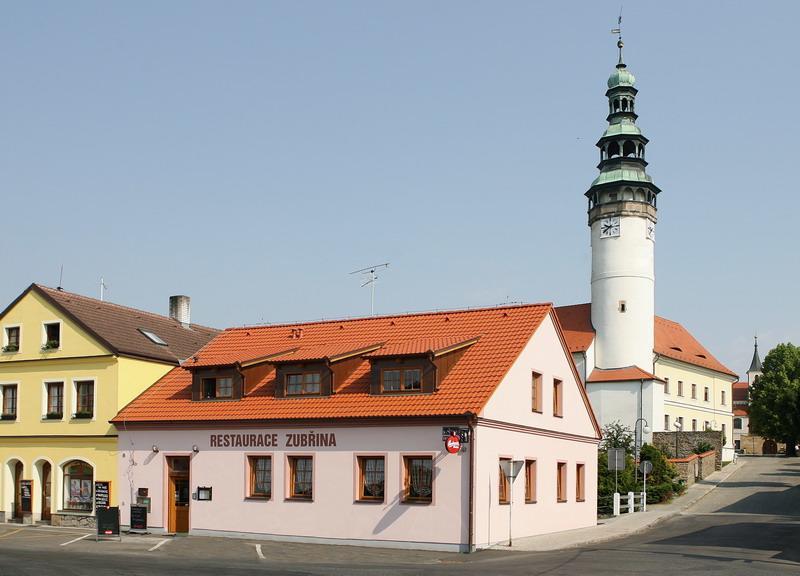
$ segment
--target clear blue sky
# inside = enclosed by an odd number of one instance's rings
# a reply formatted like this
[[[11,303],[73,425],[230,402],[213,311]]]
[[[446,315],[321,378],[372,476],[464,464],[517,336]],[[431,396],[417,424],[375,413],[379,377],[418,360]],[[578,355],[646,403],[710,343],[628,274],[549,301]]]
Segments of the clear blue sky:
[[[368,314],[370,294],[347,272],[376,262],[391,261],[378,286],[376,308],[379,313],[498,304],[507,301],[574,303],[589,300],[590,252],[584,193],[597,173],[595,142],[605,128],[605,82],[616,61],[614,27],[620,2],[362,2],[3,2],[0,14],[0,172],[3,232],[0,302],[9,302],[32,281],[55,286],[63,263],[65,289],[96,296],[101,275],[107,279],[110,301],[165,313],[169,294],[186,293],[193,298],[193,321],[218,326]],[[754,329],[759,331],[764,352],[778,342],[800,338],[797,133],[800,126],[797,30],[800,2],[629,2],[624,11],[625,59],[637,78],[639,124],[649,139],[649,172],[660,187],[657,259],[657,312],[684,324],[733,370],[743,373],[749,364]]]

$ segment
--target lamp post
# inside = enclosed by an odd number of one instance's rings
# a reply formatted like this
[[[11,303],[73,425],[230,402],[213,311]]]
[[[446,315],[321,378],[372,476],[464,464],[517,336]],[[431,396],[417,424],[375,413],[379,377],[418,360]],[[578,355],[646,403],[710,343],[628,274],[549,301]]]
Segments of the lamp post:
[[[641,417],[636,420],[634,425],[635,439],[634,451],[635,465],[635,481],[638,481],[638,465],[640,458],[640,449],[643,444],[643,435],[651,432],[649,425],[646,419]]]
[[[675,457],[677,460],[678,456],[678,449],[679,437],[679,433],[682,429],[682,425],[679,421],[675,421],[673,424],[676,430],[675,433],[676,433],[675,440]]]

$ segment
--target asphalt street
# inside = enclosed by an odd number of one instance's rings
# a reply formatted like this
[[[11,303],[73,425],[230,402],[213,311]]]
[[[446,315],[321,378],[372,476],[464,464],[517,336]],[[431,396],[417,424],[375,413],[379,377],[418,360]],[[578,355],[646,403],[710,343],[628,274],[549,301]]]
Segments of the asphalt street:
[[[80,531],[0,525],[0,575],[136,575],[149,576],[273,574],[368,575],[457,574],[542,575],[696,574],[701,573],[733,575],[800,574],[800,458],[748,458],[746,464],[683,514],[671,518],[639,534],[601,544],[552,552],[522,552],[490,550],[467,555],[352,547],[278,543],[268,541],[194,537],[174,538],[151,536],[126,537],[122,542],[97,542]]]

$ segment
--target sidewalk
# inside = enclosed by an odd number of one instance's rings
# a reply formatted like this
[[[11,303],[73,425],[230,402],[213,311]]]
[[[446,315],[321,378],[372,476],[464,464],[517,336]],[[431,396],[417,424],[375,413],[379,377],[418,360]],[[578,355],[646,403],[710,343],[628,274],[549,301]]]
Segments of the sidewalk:
[[[736,464],[732,463],[691,486],[683,495],[666,504],[648,505],[648,512],[637,512],[600,520],[596,526],[544,535],[515,539],[511,548],[501,545],[496,545],[491,549],[517,551],[549,551],[575,547],[612,540],[645,530],[666,519],[681,513],[692,506],[746,464],[741,457]]]

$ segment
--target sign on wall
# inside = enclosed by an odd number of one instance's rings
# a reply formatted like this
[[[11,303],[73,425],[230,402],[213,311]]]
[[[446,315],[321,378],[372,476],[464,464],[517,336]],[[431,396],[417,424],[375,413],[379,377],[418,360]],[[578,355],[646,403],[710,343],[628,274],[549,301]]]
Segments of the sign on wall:
[[[20,508],[23,513],[28,513],[32,512],[32,480],[20,480]]]
[[[110,481],[94,481],[94,488],[95,508],[107,508],[110,504]]]
[[[442,441],[446,441],[449,436],[453,435],[457,436],[461,444],[465,444],[470,442],[470,429],[465,427],[442,427]]]

